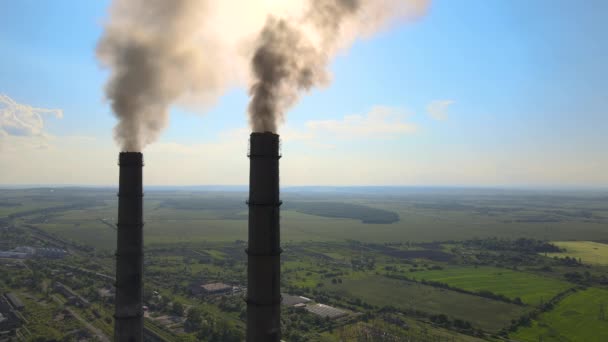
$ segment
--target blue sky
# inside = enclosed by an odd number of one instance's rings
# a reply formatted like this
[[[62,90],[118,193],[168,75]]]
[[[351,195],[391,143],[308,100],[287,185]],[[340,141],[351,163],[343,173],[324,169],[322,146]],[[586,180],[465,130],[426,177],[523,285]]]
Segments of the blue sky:
[[[285,185],[424,185],[518,186],[580,186],[603,187],[608,185],[608,157],[606,153],[608,124],[608,43],[604,36],[608,29],[608,2],[563,0],[434,0],[425,16],[357,43],[337,56],[331,64],[332,84],[305,95],[289,113],[283,132],[282,180]],[[0,184],[113,184],[116,179],[116,145],[112,139],[112,129],[116,122],[102,96],[107,74],[95,59],[95,46],[101,34],[109,1],[47,1],[19,0],[0,3],[0,93],[23,105],[63,110],[63,119],[43,114],[44,135],[16,136],[7,133],[0,141]],[[249,96],[244,86],[228,90],[211,108],[204,110],[172,108],[170,124],[159,141],[146,150],[146,177],[148,184],[244,184],[247,179],[247,121],[245,113]],[[445,116],[441,121],[429,114],[429,104],[445,102]]]

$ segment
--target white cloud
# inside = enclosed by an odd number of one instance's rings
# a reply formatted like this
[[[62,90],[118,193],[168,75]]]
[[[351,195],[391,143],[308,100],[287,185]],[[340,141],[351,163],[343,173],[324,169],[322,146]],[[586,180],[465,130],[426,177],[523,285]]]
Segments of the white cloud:
[[[4,135],[25,136],[41,136],[45,135],[44,128],[44,121],[41,115],[53,115],[57,118],[62,118],[63,114],[62,110],[56,109],[38,108],[25,104],[21,104],[4,94],[0,94],[0,131],[4,131]]]
[[[455,102],[452,100],[435,100],[428,104],[427,108],[427,112],[432,118],[436,120],[443,121],[448,118],[448,108]]]
[[[45,131],[43,115],[52,115],[59,119],[63,117],[63,112],[59,109],[38,108],[25,104],[21,104],[4,94],[0,94],[0,150],[5,153],[8,151],[14,151],[22,147],[33,149],[44,149],[49,147],[49,142],[53,137]]]
[[[364,115],[347,115],[341,120],[328,120],[310,121],[306,123],[307,128],[315,133],[330,134],[341,138],[380,137],[391,137],[397,135],[407,134],[415,132],[417,128],[414,124],[403,121],[407,114],[401,110],[395,108],[383,106],[376,106]]]

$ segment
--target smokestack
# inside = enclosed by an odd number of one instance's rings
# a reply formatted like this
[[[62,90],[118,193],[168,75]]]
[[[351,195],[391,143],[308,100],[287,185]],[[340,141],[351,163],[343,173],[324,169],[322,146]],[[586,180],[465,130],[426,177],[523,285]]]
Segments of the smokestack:
[[[251,133],[250,138],[250,149],[249,154],[250,162],[249,213],[249,240],[247,252],[248,258],[247,326],[246,342],[280,342],[280,305],[281,301],[280,286],[280,208],[281,202],[279,198],[279,135],[266,131],[265,133]]]
[[[143,313],[142,309],[143,293],[143,189],[142,180],[143,155],[139,152],[121,152],[119,156],[119,193],[117,235],[116,270],[115,321],[115,330],[114,341],[121,342],[143,342]]]

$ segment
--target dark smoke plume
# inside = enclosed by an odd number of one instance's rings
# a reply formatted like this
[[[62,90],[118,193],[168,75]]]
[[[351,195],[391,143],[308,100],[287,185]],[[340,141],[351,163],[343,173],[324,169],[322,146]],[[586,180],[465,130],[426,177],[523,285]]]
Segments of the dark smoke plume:
[[[230,87],[249,83],[252,99],[249,106],[250,122],[254,131],[276,131],[286,110],[296,102],[300,93],[328,82],[327,64],[337,52],[348,47],[357,38],[369,36],[395,20],[422,14],[429,0],[220,0],[113,0],[103,35],[97,46],[97,55],[103,66],[109,69],[111,75],[104,91],[118,120],[114,134],[123,151],[140,151],[148,144],[156,140],[169,121],[169,107],[175,104],[197,110],[210,106]]]
[[[97,47],[97,55],[103,65],[110,69],[110,78],[105,89],[106,96],[119,121],[115,129],[115,137],[124,151],[141,151],[143,147],[157,139],[161,131],[168,123],[168,114],[169,106],[179,100],[192,96],[203,103],[220,95],[225,77],[222,73],[222,64],[218,62],[221,49],[213,49],[217,40],[216,34],[206,36],[202,32],[206,20],[209,16],[207,0],[114,0],[111,7],[109,19],[105,25],[105,31]]]
[[[282,118],[285,109],[293,104],[297,99],[298,92],[302,89],[307,90],[326,79],[324,67],[325,58],[297,29],[284,20],[270,17],[260,35],[259,39],[260,45],[253,56],[252,63],[253,73],[257,81],[251,88],[252,97],[249,108],[251,124],[254,132],[276,132],[278,123]]]
[[[355,13],[359,6],[358,0],[312,0],[308,11],[301,24],[312,23],[321,40],[321,45],[317,46],[302,32],[303,28],[291,25],[285,20],[269,17],[259,36],[258,45],[251,62],[254,76],[256,80],[250,90],[252,98],[249,106],[250,120],[254,132],[276,132],[278,123],[282,122],[285,110],[295,103],[301,90],[307,90],[328,80],[326,68],[329,50],[337,36],[343,18]]]
[[[329,80],[327,66],[331,58],[339,49],[347,46],[359,37],[363,37],[374,33],[394,19],[421,14],[428,4],[425,0],[402,1],[396,0],[309,0],[305,14],[298,20],[288,20],[269,17],[259,35],[251,63],[253,83],[250,89],[251,100],[249,106],[250,124],[254,132],[276,132],[278,124],[283,121],[286,110],[296,102],[300,93],[325,83]]]

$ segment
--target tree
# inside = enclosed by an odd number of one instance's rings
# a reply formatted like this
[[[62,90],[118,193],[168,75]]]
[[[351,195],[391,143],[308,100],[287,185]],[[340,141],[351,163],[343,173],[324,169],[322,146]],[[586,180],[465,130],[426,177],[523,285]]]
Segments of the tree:
[[[450,322],[449,321],[448,317],[444,314],[437,314],[439,315],[434,315],[430,317],[430,320],[434,323],[441,325],[446,325]]]
[[[193,330],[198,330],[203,322],[202,313],[200,309],[196,307],[193,307],[188,310],[186,321],[186,325]]]
[[[180,316],[182,316],[184,313],[184,309],[183,304],[182,304],[179,302],[174,302],[172,306],[172,311],[175,315]]]

